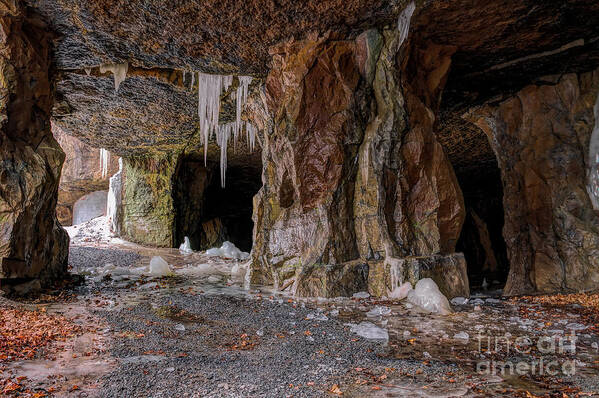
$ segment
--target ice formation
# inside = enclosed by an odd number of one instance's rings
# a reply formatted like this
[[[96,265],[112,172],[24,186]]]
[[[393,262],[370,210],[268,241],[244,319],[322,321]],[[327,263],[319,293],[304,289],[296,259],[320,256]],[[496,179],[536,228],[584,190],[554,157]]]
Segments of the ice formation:
[[[180,245],[179,250],[182,254],[189,254],[193,253],[193,250],[192,250],[189,237],[185,236],[184,238],[184,242]]]
[[[351,332],[370,340],[384,341],[388,341],[389,337],[387,330],[381,328],[370,322],[365,321],[358,324],[346,324],[351,327]]]
[[[415,4],[416,3],[412,2],[403,10],[398,19],[398,30],[400,34],[399,39],[398,46],[400,47],[408,36],[410,26],[411,18],[415,10]]]
[[[359,293],[354,293],[352,296],[352,298],[362,299],[366,299],[370,297],[370,294],[367,292],[357,292]]]
[[[153,256],[150,262],[149,269],[150,274],[156,276],[163,276],[170,275],[172,272],[169,265],[162,257],[158,256]]]
[[[409,292],[413,290],[412,286],[410,282],[405,282],[399,286],[394,289],[390,294],[389,292],[389,298],[402,300],[406,298],[408,296]]]
[[[384,306],[376,306],[365,314],[368,317],[374,317],[390,315],[392,310],[388,307]]]
[[[107,208],[106,212],[111,231],[117,234],[120,234],[119,227],[120,223],[119,216],[119,211],[122,201],[121,195],[122,191],[122,175],[123,163],[122,158],[119,158],[119,171],[109,179],[109,189],[107,199]]]
[[[128,62],[118,64],[108,64],[100,66],[100,72],[103,73],[110,72],[113,74],[114,78],[115,91],[118,91],[121,83],[126,79],[128,68]]]
[[[247,100],[248,88],[253,79],[251,76],[238,76],[239,85],[236,91],[236,122],[234,134],[234,140],[236,144],[237,138],[239,134],[242,127],[241,116],[242,111],[244,105]]]
[[[239,86],[236,91],[235,95],[236,103],[236,121],[219,126],[220,98],[223,92],[226,92],[233,82],[233,76],[217,75],[205,74],[198,71],[198,114],[200,121],[200,130],[202,134],[204,147],[204,157],[206,163],[208,143],[213,133],[220,148],[221,186],[225,187],[227,160],[227,150],[229,141],[232,136],[235,145],[244,126],[245,126],[249,147],[253,152],[255,141],[256,131],[255,127],[248,122],[241,122],[241,115],[247,97],[249,86],[253,79],[251,76],[238,76]],[[192,80],[192,87],[194,83]]]
[[[100,160],[101,178],[104,179],[107,177],[110,158],[110,154],[106,149],[102,148],[100,150]]]
[[[588,161],[590,169],[588,175],[589,180],[588,181],[587,190],[594,209],[599,211],[599,96],[598,94],[594,108],[594,114],[595,122],[590,141],[589,148],[589,159]]]
[[[220,248],[212,248],[206,251],[206,255],[213,257],[220,257],[241,260],[247,259],[249,257],[249,253],[243,252],[239,249],[232,243],[226,240]]]
[[[450,304],[446,297],[440,292],[438,287],[434,281],[428,277],[417,282],[415,289],[409,292],[407,298],[409,302],[422,308],[427,311],[444,315],[451,313],[452,311]]]

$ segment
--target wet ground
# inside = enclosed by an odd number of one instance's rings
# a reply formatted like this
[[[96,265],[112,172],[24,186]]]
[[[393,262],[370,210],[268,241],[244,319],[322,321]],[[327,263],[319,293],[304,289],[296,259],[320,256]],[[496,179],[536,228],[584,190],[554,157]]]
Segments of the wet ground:
[[[41,350],[33,360],[5,360],[1,367],[6,396],[188,397],[320,397],[327,396],[362,397],[553,396],[557,397],[592,396],[599,391],[599,322],[584,304],[570,303],[555,305],[522,299],[506,300],[481,295],[454,307],[455,313],[445,316],[427,314],[405,302],[366,297],[301,300],[257,286],[244,289],[244,269],[238,261],[209,257],[201,253],[182,255],[177,250],[148,249],[97,234],[92,241],[83,233],[71,249],[70,263],[73,271],[85,277],[85,283],[60,296],[46,296],[25,302],[2,301],[1,306],[14,306],[61,315],[82,328],[79,334]],[[147,267],[153,255],[160,255],[173,267],[171,276],[151,276]]]

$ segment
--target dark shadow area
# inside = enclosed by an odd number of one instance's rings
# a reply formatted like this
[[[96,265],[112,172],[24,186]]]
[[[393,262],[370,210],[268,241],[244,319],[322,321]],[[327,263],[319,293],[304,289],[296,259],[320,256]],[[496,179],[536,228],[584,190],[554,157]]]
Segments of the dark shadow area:
[[[176,210],[175,225],[176,246],[183,242],[185,235],[190,238],[191,245],[194,250],[202,250],[219,246],[225,241],[230,241],[243,251],[250,251],[252,246],[253,224],[252,218],[253,204],[253,197],[261,187],[261,168],[254,165],[229,165],[226,174],[226,186],[221,188],[219,163],[209,162],[205,168],[203,159],[192,157],[185,157],[180,160],[175,175],[173,198]]]
[[[502,232],[504,222],[503,191],[499,167],[486,165],[485,169],[466,174],[458,175],[459,184],[463,192],[466,211],[466,218],[457,245],[456,250],[464,253],[466,259],[471,290],[494,290],[503,288],[505,284],[509,270],[509,264],[506,247]]]

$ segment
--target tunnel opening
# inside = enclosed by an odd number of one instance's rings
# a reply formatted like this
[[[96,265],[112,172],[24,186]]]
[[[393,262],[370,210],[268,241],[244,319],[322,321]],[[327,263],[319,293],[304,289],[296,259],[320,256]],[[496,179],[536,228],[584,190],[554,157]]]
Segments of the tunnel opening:
[[[253,198],[262,186],[261,177],[261,165],[252,163],[247,164],[233,163],[227,166],[225,187],[221,187],[219,163],[210,161],[205,166],[203,157],[188,156],[180,159],[174,176],[173,197],[176,214],[175,219],[175,247],[183,242],[185,237],[189,237],[192,249],[197,250],[204,250],[214,247],[220,247],[224,241],[230,241],[243,251],[250,252],[253,242]]]
[[[471,292],[475,293],[480,291],[499,292],[505,286],[510,266],[505,241],[503,237],[504,215],[502,178],[497,159],[484,132],[460,117],[463,112],[450,111],[446,109],[441,113],[442,117],[437,130],[437,136],[445,151],[454,169],[464,200],[466,215],[460,236],[455,251],[464,253]]]
[[[501,290],[505,285],[509,271],[509,263],[505,241],[503,237],[504,214],[503,199],[503,191],[500,171],[495,162],[495,168],[487,164],[485,169],[479,170],[472,174],[468,173],[458,174],[458,182],[463,193],[466,211],[466,215],[460,236],[457,243],[456,250],[464,254],[467,264],[468,275],[472,292]]]

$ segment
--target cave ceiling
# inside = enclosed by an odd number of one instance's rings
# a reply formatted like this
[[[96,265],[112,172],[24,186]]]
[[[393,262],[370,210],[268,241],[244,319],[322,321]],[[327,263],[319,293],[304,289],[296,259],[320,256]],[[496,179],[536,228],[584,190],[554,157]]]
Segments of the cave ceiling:
[[[32,9],[42,17],[56,34],[54,57],[56,68],[56,96],[52,121],[65,131],[96,147],[103,147],[121,155],[135,155],[150,151],[193,146],[197,127],[197,94],[191,87],[189,70],[226,74],[255,76],[253,90],[258,90],[260,80],[269,72],[269,47],[283,40],[304,38],[310,32],[335,31],[342,37],[351,38],[368,28],[394,25],[407,1],[338,0],[298,1],[177,0],[166,3],[161,0],[26,0]],[[413,43],[430,42],[457,47],[438,118],[439,136],[456,168],[465,170],[474,163],[492,162],[493,156],[488,145],[479,145],[482,133],[458,117],[474,105],[508,95],[531,83],[544,82],[544,77],[549,76],[549,83],[565,73],[592,69],[599,64],[599,3],[595,0],[489,0],[461,0],[445,1],[419,0],[412,21],[410,39]],[[129,62],[129,74],[116,93],[111,73],[99,73],[100,64]],[[222,119],[231,118],[232,105],[224,104]],[[239,156],[249,156],[242,149]],[[213,147],[210,155],[218,156]]]

